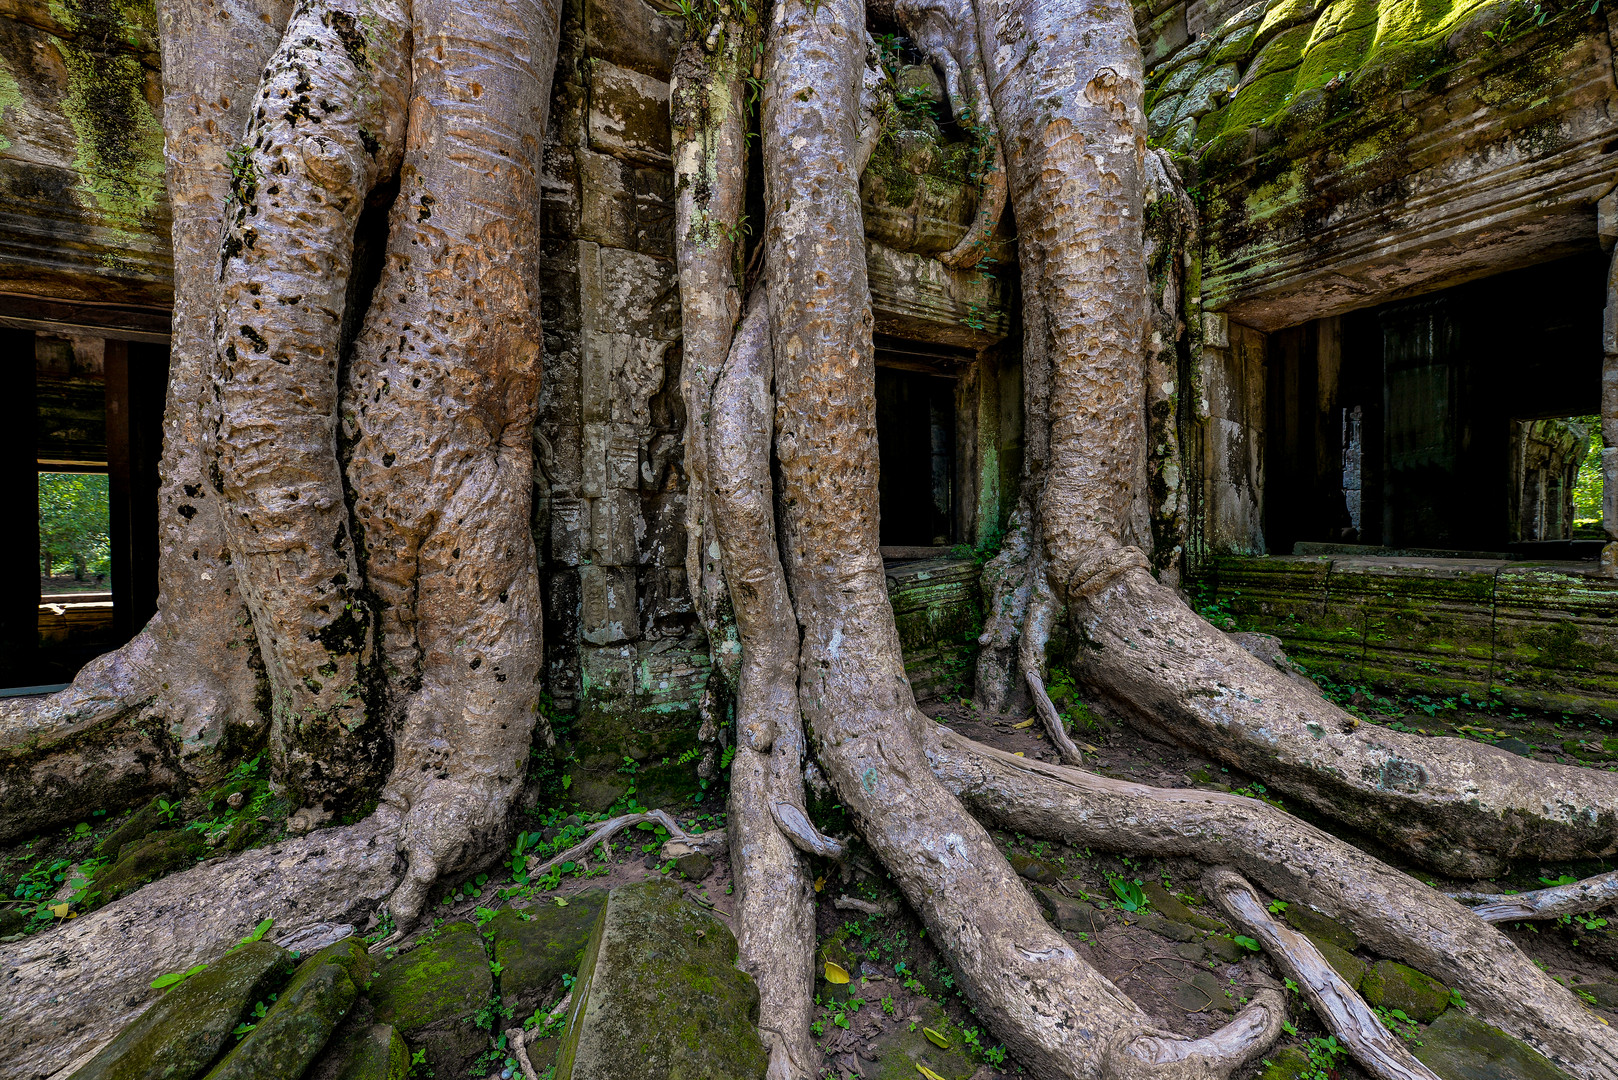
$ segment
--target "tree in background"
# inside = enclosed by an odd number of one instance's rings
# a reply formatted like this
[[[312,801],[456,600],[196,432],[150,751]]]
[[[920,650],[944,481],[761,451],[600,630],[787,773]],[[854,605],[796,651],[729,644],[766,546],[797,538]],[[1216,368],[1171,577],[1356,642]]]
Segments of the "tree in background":
[[[40,472],[38,482],[40,555],[41,577],[52,577],[60,563],[70,561],[75,581],[83,581],[87,573],[103,574],[110,570],[109,503],[109,483],[107,474]]]

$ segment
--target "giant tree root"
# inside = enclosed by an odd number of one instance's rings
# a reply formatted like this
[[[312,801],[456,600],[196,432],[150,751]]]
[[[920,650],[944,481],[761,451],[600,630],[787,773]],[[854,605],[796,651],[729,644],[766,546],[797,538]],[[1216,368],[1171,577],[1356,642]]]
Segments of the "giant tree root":
[[[855,162],[865,53],[863,4],[850,0],[777,4],[767,48],[763,121],[769,310],[776,371],[776,445],[782,513],[781,547],[800,633],[799,704],[817,739],[818,760],[865,838],[928,927],[978,1012],[1033,1075],[1043,1077],[1224,1077],[1263,1050],[1279,1030],[1284,1008],[1276,995],[1263,996],[1218,1036],[1192,1042],[1167,1032],[1076,953],[1043,919],[989,835],[931,773],[909,718],[914,709],[877,547],[872,336],[857,174],[846,165]],[[855,462],[854,468],[827,468],[829,461]]]
[[[809,1028],[812,1013],[814,929],[813,897],[808,871],[795,846],[792,824],[807,823],[802,775],[805,744],[797,691],[798,635],[776,542],[768,450],[773,429],[772,364],[765,297],[756,293],[712,394],[710,485],[738,632],[744,645],[737,689],[738,742],[732,764],[729,810],[740,966],[754,975],[760,989],[760,1026],[771,1033],[771,1070],[781,1077],[810,1077],[815,1059]]]
[[[1464,892],[1448,894],[1459,901],[1478,904],[1470,910],[1477,917],[1488,923],[1545,920],[1591,911],[1618,901],[1618,870],[1575,882],[1519,894],[1507,894]]]
[[[198,866],[162,879],[92,913],[0,949],[0,1074],[19,1080],[40,1080],[94,1053],[159,995],[148,985],[157,976],[215,960],[266,917],[276,920],[269,938],[279,940],[320,922],[362,923],[396,887],[405,869],[397,851],[398,821],[384,809],[356,825],[322,831]]]
[[[1215,868],[1204,877],[1204,890],[1229,914],[1235,924],[1255,937],[1287,976],[1295,980],[1324,1023],[1369,1073],[1380,1080],[1440,1080],[1413,1056],[1400,1038],[1388,1029],[1359,995],[1331,966],[1308,938],[1272,920],[1259,897],[1240,876],[1230,871]]]
[[[1570,859],[1607,855],[1618,848],[1618,778],[1597,770],[1532,761],[1477,741],[1421,736],[1363,724],[1310,689],[1261,662],[1189,609],[1177,594],[1154,581],[1138,551],[1124,548],[1075,572],[1068,599],[1087,645],[1074,657],[1074,674],[1133,719],[1226,764],[1264,777],[1266,784],[1335,819],[1365,830],[1456,877],[1491,877],[1511,858]]]
[[[972,741],[919,716],[925,726],[928,756],[936,773],[974,812],[1003,827],[1080,846],[1159,857],[1189,857],[1208,863],[1233,865],[1277,897],[1305,904],[1345,924],[1376,952],[1405,962],[1459,989],[1483,1018],[1523,1040],[1571,1072],[1584,1077],[1618,1078],[1618,1034],[1598,1020],[1499,932],[1444,895],[1342,841],[1261,802],[1219,792],[1161,789],[1019,758]]]

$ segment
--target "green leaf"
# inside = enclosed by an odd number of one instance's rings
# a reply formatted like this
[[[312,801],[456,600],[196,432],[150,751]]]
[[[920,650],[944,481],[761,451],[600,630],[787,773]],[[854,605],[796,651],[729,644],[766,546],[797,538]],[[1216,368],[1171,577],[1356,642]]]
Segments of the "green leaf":
[[[951,1049],[951,1043],[945,1036],[931,1028],[923,1027],[924,1034],[930,1042],[942,1049],[947,1050]]]
[[[1261,947],[1259,942],[1253,938],[1241,935],[1237,935],[1232,938],[1237,944],[1250,951],[1259,952]]]
[[[1118,898],[1120,905],[1126,911],[1135,912],[1143,909],[1147,906],[1148,901],[1140,885],[1131,880],[1119,877],[1109,879],[1112,890]]]
[[[273,925],[275,921],[273,917],[267,917],[257,924],[254,930],[246,937],[242,940],[241,944],[250,944],[262,940],[265,934]]]
[[[209,965],[203,962],[183,972],[172,972],[158,977],[149,984],[154,988],[163,989],[177,984],[206,969]]]

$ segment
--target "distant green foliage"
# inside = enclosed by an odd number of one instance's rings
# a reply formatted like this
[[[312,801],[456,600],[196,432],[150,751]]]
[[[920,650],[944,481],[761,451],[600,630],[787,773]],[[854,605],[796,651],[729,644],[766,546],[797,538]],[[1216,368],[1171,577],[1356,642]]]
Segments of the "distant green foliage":
[[[1603,446],[1599,417],[1590,416],[1577,418],[1592,433],[1589,448],[1577,472],[1574,488],[1575,520],[1579,522],[1599,522],[1602,517],[1602,504],[1603,484],[1601,464],[1601,454]]]
[[[109,500],[108,478],[106,474],[40,472],[38,480],[38,493],[41,573],[45,575],[72,572],[80,581],[88,574],[102,574],[110,571]]]

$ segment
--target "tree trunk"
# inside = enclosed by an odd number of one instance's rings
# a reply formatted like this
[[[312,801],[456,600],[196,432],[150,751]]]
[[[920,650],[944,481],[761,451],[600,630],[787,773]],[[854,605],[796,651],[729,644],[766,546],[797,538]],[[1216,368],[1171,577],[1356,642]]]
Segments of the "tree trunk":
[[[186,871],[45,935],[0,948],[6,1060],[38,1076],[91,1049],[148,1000],[151,976],[213,957],[267,915],[281,933],[387,909],[408,928],[438,877],[470,868],[497,846],[535,738],[542,620],[529,506],[539,379],[539,178],[560,14],[556,1],[336,0],[300,7],[172,0],[162,8],[170,191],[175,211],[176,313],[163,468],[160,614],[128,645],[88,666],[69,690],[42,701],[0,700],[5,828],[33,831],[77,816],[89,774],[124,801],[210,769],[268,732],[276,778],[296,799],[295,832],[378,798],[371,817]],[[673,95],[689,498],[689,583],[737,722],[729,811],[741,962],[757,978],[775,1077],[812,1076],[813,898],[804,856],[843,853],[808,820],[802,780],[810,745],[865,840],[929,928],[977,1011],[1035,1077],[1224,1077],[1262,1052],[1282,1027],[1285,1003],[1269,990],[1220,1032],[1195,1042],[1167,1033],[1050,929],[972,811],[1002,826],[1096,846],[1230,863],[1262,887],[1340,918],[1383,954],[1403,957],[1463,989],[1483,1014],[1583,1077],[1618,1077],[1618,1042],[1494,929],[1429,888],[1270,808],[1231,796],[1161,792],[1016,759],[964,742],[920,716],[907,679],[879,552],[874,352],[859,181],[880,120],[863,5],[856,0],[784,0],[770,11],[764,59],[762,281],[744,311],[746,108],[758,33],[745,9],[695,10]],[[1175,461],[1167,378],[1181,330],[1175,287],[1148,294],[1147,260],[1176,259],[1184,235],[1144,236],[1145,189],[1174,200],[1179,229],[1194,225],[1171,170],[1146,156],[1133,11],[1115,0],[902,0],[896,12],[944,73],[957,114],[989,127],[1000,149],[972,228],[944,261],[973,266],[1007,196],[1018,220],[1023,297],[1026,468],[1013,528],[986,579],[991,601],[978,693],[998,706],[1013,665],[1061,744],[1061,722],[1043,693],[1047,640],[1064,613],[1078,629],[1077,673],[1120,710],[1440,867],[1475,874],[1512,857],[1571,858],[1614,850],[1614,783],[1602,774],[1522,762],[1485,746],[1372,731],[1258,662],[1199,619],[1151,570],[1170,570],[1181,505],[1148,485],[1147,460]],[[366,211],[388,216],[379,280],[355,280],[355,230]],[[1245,882],[1213,876],[1245,919],[1253,914]],[[1284,934],[1272,934],[1279,963],[1313,964]],[[1326,982],[1346,1025],[1366,1014]]]

